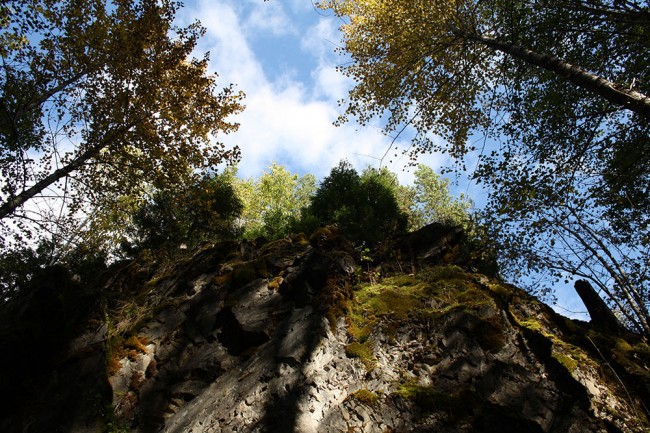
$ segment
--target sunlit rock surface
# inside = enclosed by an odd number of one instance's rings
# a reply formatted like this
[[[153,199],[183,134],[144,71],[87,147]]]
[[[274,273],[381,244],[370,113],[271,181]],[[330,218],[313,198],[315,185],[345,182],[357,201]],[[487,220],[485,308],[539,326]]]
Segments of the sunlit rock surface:
[[[2,431],[279,432],[648,432],[650,350],[637,336],[608,335],[583,323],[564,319],[518,289],[474,272],[460,251],[461,232],[435,225],[420,234],[385,245],[364,260],[344,238],[331,231],[308,240],[303,235],[270,243],[232,242],[205,246],[182,261],[161,267],[130,264],[117,269],[105,288],[131,294],[109,308],[105,323],[96,323],[70,344],[67,354],[54,367],[56,374],[73,380],[76,372],[89,389],[66,394],[65,381],[47,389],[72,401],[96,394],[97,404],[66,415],[46,413],[46,403],[26,405],[2,422]]]

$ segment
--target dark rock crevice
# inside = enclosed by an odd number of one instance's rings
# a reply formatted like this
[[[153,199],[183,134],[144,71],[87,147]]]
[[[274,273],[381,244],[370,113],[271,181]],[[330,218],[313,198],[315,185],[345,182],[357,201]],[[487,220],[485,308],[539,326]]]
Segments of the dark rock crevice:
[[[241,324],[237,319],[230,307],[226,307],[219,312],[216,316],[215,326],[221,329],[218,335],[218,340],[228,351],[232,356],[239,356],[269,341],[270,337],[264,332],[249,331],[243,328]]]

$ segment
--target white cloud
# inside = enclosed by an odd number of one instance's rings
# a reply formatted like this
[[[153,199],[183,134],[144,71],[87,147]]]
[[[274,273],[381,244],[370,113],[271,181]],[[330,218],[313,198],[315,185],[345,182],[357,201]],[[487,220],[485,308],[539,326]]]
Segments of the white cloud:
[[[322,65],[311,73],[315,83],[314,90],[314,96],[329,100],[332,104],[336,104],[347,97],[348,91],[354,85],[353,80],[344,76],[336,70],[336,67],[331,65]]]
[[[202,0],[192,8],[182,9],[181,22],[190,22],[193,18],[198,17],[203,25],[207,30],[206,35],[199,41],[198,52],[210,51],[210,70],[219,73],[221,84],[235,83],[240,89],[249,88],[254,88],[263,84],[264,78],[262,68],[249,46],[244,34],[240,20],[234,8],[222,1],[212,1]]]
[[[255,34],[261,32],[276,36],[296,34],[297,32],[296,26],[292,23],[284,8],[282,3],[278,1],[266,2],[262,2],[258,0],[249,0],[245,3],[252,9],[242,24],[247,33],[251,33]]]
[[[334,18],[321,17],[319,21],[308,29],[303,35],[300,41],[301,49],[306,53],[308,53],[317,58],[322,62],[333,57],[338,56],[334,53],[334,49],[339,45],[340,37],[337,25]]]
[[[314,82],[313,97],[329,100],[333,105],[347,96],[348,90],[352,88],[354,84],[353,80],[342,75],[335,67],[345,58],[334,52],[340,37],[334,20],[330,18],[322,18],[319,22],[309,28],[300,41],[301,48],[304,53],[316,58],[317,64],[311,72],[311,76]]]
[[[374,129],[365,129],[356,132],[351,124],[337,129],[331,124],[339,113],[328,101],[308,100],[302,87],[298,85],[279,90],[269,85],[250,96],[247,110],[241,117],[242,126],[238,132],[236,139],[243,151],[243,160],[240,169],[244,176],[257,176],[272,160],[291,166],[294,171],[311,172],[322,178],[340,159],[348,159],[359,167],[365,166],[369,159],[358,154],[372,155],[377,153],[383,139]]]
[[[246,110],[235,119],[242,125],[236,133],[218,138],[230,146],[238,145],[242,151],[242,160],[239,166],[239,174],[245,177],[257,177],[274,161],[284,165],[293,172],[312,173],[321,179],[342,159],[347,159],[359,170],[370,164],[376,167],[390,145],[392,139],[383,135],[378,127],[368,126],[360,129],[354,122],[338,127],[332,125],[342,110],[335,101],[345,97],[353,83],[335,70],[336,64],[343,59],[333,52],[339,38],[336,21],[310,10],[305,13],[317,15],[318,23],[309,27],[293,27],[303,34],[296,56],[303,56],[302,63],[293,70],[287,69],[272,77],[266,76],[263,64],[266,60],[255,56],[254,45],[264,34],[270,37],[281,34],[278,26],[289,18],[280,8],[277,23],[264,23],[262,18],[268,13],[263,9],[271,4],[260,2],[254,6],[229,0],[213,1],[202,0],[182,12],[188,23],[194,17],[199,17],[207,30],[206,36],[200,41],[200,51],[211,51],[211,70],[219,72],[221,84],[234,83],[247,94],[245,102]],[[412,180],[411,172],[403,172],[402,167],[409,161],[404,157],[388,166],[404,180]],[[306,65],[310,70],[302,74],[309,82],[298,81],[296,70]],[[399,143],[403,149],[408,144]],[[304,55],[312,60],[305,61]],[[383,163],[388,164],[389,157]]]

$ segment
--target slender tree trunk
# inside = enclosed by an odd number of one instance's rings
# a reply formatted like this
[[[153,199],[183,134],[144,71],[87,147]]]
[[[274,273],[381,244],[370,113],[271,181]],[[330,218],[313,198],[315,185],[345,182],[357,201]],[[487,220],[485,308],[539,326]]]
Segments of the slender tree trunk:
[[[638,114],[646,119],[650,120],[650,97],[636,91],[620,86],[598,75],[592,73],[552,55],[538,53],[521,46],[486,36],[468,32],[452,27],[452,33],[461,38],[479,43],[502,52],[527,63],[550,71],[566,79],[576,85],[600,96],[612,103],[623,107]]]
[[[105,142],[97,145],[89,149],[82,153],[64,167],[58,169],[19,194],[8,199],[0,208],[0,219],[10,216],[16,209],[54,183],[67,176],[72,172],[78,169],[82,166],[89,160],[98,155],[101,150],[108,144]]]
[[[152,117],[155,113],[150,113],[141,117],[135,118],[129,123],[117,128],[109,133],[100,141],[96,144],[80,154],[65,166],[55,171],[32,186],[14,197],[10,197],[5,203],[0,206],[0,219],[10,216],[16,209],[54,183],[80,168],[91,159],[96,157],[100,152],[115,140],[115,138],[131,129],[148,118]]]

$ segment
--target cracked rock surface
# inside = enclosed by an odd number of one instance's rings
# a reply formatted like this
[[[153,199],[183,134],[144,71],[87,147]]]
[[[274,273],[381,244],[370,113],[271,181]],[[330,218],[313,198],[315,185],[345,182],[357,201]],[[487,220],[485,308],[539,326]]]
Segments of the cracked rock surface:
[[[111,338],[111,327],[102,326],[73,340],[61,369],[71,378],[76,368],[93,360],[95,368],[78,374],[105,375],[111,414],[75,416],[56,431],[109,431],[197,433],[262,432],[332,433],[337,432],[525,432],[644,432],[649,427],[644,401],[650,401],[647,345],[634,336],[609,336],[583,323],[565,319],[520,290],[455,265],[449,254],[458,238],[458,232],[437,227],[426,236],[412,236],[384,249],[373,264],[384,275],[370,278],[359,264],[359,257],[344,239],[325,239],[312,246],[301,236],[265,244],[231,242],[204,247],[186,260],[137,282],[125,270],[107,283],[131,288],[140,295],[141,314],[119,339]],[[38,431],[39,420],[14,431]],[[402,268],[416,269],[415,275],[403,273]],[[105,356],[106,370],[97,357]],[[404,256],[412,258],[406,267]]]

